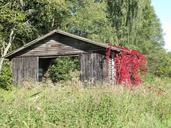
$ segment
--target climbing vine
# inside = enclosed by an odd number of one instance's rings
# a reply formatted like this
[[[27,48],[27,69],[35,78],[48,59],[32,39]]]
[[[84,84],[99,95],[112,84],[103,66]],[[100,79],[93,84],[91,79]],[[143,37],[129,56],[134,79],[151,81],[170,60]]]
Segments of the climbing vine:
[[[109,61],[111,57],[112,59],[112,53],[111,49],[114,48],[119,48],[120,50],[121,51],[117,54],[113,55],[115,62],[114,68],[116,69],[116,73],[115,77],[117,85],[118,84],[123,84],[127,85],[131,87],[132,86],[136,86],[140,85],[142,81],[140,75],[142,72],[146,72],[147,70],[147,62],[145,56],[143,55],[138,51],[130,49],[125,47],[119,46],[114,46],[110,44],[108,48],[106,50],[106,58],[107,68],[109,68]]]

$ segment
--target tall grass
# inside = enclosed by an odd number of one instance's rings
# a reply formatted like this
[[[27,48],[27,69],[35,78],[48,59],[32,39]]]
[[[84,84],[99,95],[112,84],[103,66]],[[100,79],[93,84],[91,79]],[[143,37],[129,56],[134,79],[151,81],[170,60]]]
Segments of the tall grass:
[[[75,80],[62,83],[56,86],[49,86],[46,84],[36,85],[30,86],[34,83],[28,83],[26,87],[18,89],[14,89],[11,91],[6,91],[0,90],[0,127],[5,128],[53,128],[59,127],[60,128],[66,127],[71,128],[112,128],[167,128],[171,127],[171,86],[169,80],[165,80],[155,79],[152,84],[144,83],[140,88],[129,89],[125,87],[121,86],[112,86],[107,84],[92,86],[86,85],[88,86],[84,87],[81,82]]]

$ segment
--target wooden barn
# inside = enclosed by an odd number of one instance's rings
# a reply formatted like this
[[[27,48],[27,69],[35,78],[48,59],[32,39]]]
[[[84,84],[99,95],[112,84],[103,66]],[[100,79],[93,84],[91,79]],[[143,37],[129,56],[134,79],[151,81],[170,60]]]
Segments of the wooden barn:
[[[47,70],[47,69],[50,64],[51,60],[60,56],[78,56],[80,61],[80,80],[85,81],[99,81],[110,80],[114,81],[114,75],[115,69],[113,68],[115,63],[113,58],[111,58],[109,68],[106,67],[105,58],[105,52],[108,45],[96,42],[82,37],[78,36],[59,30],[55,30],[41,37],[36,39],[20,48],[8,54],[6,57],[7,58],[11,60],[12,74],[13,80],[15,84],[19,84],[24,81],[26,80],[41,81],[43,76],[41,72],[39,71],[43,71],[43,75]],[[121,50],[116,48],[112,48],[112,54],[116,54]]]

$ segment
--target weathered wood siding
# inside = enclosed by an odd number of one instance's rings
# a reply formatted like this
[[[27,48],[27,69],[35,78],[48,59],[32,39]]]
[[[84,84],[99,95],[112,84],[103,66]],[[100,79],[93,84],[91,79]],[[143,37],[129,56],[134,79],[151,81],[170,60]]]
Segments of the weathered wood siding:
[[[29,51],[21,55],[22,56],[50,56],[65,55],[79,54],[83,52],[83,51],[67,45],[61,43],[54,38],[55,39],[45,40],[45,41],[40,43],[40,44],[35,45],[34,47],[29,49]]]
[[[81,54],[80,57],[81,73],[81,80],[84,81],[92,81],[90,82],[98,81],[102,81],[107,79],[107,73],[105,60],[105,56],[97,53],[87,53],[85,54]]]
[[[38,79],[38,58],[36,57],[21,57],[19,58],[13,58],[12,61],[12,72],[13,82],[16,84],[20,84],[22,81],[29,80],[37,81]]]
[[[81,40],[80,40],[63,35],[59,34],[58,33],[58,38],[57,40],[63,44],[73,47],[77,49],[79,49],[85,52],[89,52],[89,53],[93,52],[97,52],[100,53],[105,54],[105,51],[106,49],[97,45],[89,43],[85,42],[87,41]]]

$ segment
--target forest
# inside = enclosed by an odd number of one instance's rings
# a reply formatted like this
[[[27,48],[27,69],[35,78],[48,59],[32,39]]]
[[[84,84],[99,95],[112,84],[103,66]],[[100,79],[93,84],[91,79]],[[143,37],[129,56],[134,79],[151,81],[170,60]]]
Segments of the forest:
[[[114,127],[118,128],[127,127],[133,127],[142,128],[147,127],[162,128],[171,126],[171,105],[169,101],[171,97],[170,93],[171,89],[169,84],[171,75],[171,53],[164,49],[164,45],[163,32],[160,21],[155,12],[150,0],[0,0],[0,89],[0,103],[0,127],[87,127]],[[32,88],[33,82],[25,88],[19,90],[12,85],[12,80],[10,66],[10,62],[3,58],[10,52],[47,33],[55,29],[59,29],[73,34],[91,39],[98,42],[107,43],[111,43],[117,46],[122,46],[137,50],[144,54],[148,62],[148,72],[143,79],[144,82],[141,89],[133,91],[125,89],[124,87],[118,87],[115,89],[97,87],[97,92],[89,87],[84,90],[82,90],[82,84],[74,78],[64,75],[62,79],[69,78],[71,82],[61,83],[61,90],[54,87],[48,88],[43,84],[43,88],[37,87]],[[60,71],[67,74],[69,69],[64,68],[69,65],[74,65],[70,68],[77,67],[73,62],[67,58],[50,67],[51,79],[56,79],[53,71]],[[144,107],[139,108],[138,104],[143,104]],[[58,105],[52,104],[56,102],[61,102]],[[161,94],[164,97],[156,97]],[[121,99],[114,100],[119,96]],[[118,92],[113,94],[112,90]],[[74,87],[67,87],[74,84]],[[21,100],[23,103],[16,103]],[[118,114],[123,110],[122,115]],[[51,97],[47,97],[50,93]],[[58,94],[55,94],[55,89]],[[53,114],[58,112],[58,115]],[[63,88],[64,84],[67,86]],[[109,106],[113,107],[111,110]],[[80,85],[81,87],[76,87]]]

